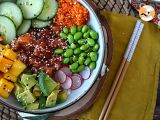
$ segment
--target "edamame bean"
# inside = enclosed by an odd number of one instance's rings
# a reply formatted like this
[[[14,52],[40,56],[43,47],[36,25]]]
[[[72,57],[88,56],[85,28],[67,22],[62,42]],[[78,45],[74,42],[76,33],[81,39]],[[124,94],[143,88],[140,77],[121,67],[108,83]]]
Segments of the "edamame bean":
[[[73,42],[70,46],[71,49],[75,49],[76,47],[76,46]]]
[[[74,39],[74,40],[78,40],[82,38],[82,33],[81,32],[77,32],[76,34],[75,32]]]
[[[72,73],[78,73],[78,70],[76,69],[72,70],[71,69]]]
[[[76,48],[74,51],[74,54],[80,54],[81,53],[81,49],[80,48]]]
[[[72,64],[68,67],[72,70],[74,70],[78,68],[78,63],[74,63]]]
[[[85,44],[86,41],[84,39],[80,39],[79,41],[78,39],[78,44],[81,45]]]
[[[95,44],[93,48],[93,51],[96,52],[99,50],[99,45],[97,44]]]
[[[74,42],[74,38],[70,33],[67,38],[67,39],[70,45],[71,44]]]
[[[85,49],[85,53],[88,53],[92,51],[91,47],[90,49],[89,47],[86,51]]]
[[[90,33],[91,38],[95,39],[96,41],[98,38],[99,37],[97,32],[93,30],[91,30]]]
[[[64,39],[67,39],[67,35],[66,34],[62,32],[61,34],[60,32],[60,37]]]
[[[83,34],[83,38],[86,38],[84,39],[89,38],[90,32],[87,32]]]
[[[81,32],[82,30],[82,26],[78,26],[77,29],[78,32]]]
[[[68,64],[70,61],[70,59],[68,58],[64,58],[63,61],[64,64]]]
[[[92,52],[88,55],[90,55],[91,60],[95,62],[96,60],[97,62],[98,56],[96,52]]]
[[[87,65],[89,65],[91,62],[91,58],[89,57],[85,60],[84,64]]]
[[[89,67],[92,71],[93,70],[96,68],[96,63],[95,62],[91,62],[89,65]]]
[[[85,66],[84,65],[80,65],[78,68],[78,72],[82,72],[85,68]]]
[[[83,45],[79,48],[84,51],[88,49],[89,47],[89,45],[87,44]]]
[[[90,46],[94,46],[95,44],[95,43],[94,39],[89,38],[88,37],[87,42]]]
[[[57,48],[59,49],[55,49],[54,53],[57,54],[62,54],[63,53],[63,49]]]
[[[88,26],[86,25],[85,24],[82,28],[82,33],[86,33],[88,30]]]
[[[68,34],[69,31],[67,27],[64,27],[63,30],[64,33],[67,34]]]
[[[87,54],[83,52],[83,53],[80,54],[80,56],[86,57],[87,55]]]
[[[73,62],[77,62],[78,60],[78,56],[73,56]]]
[[[65,53],[64,54],[65,57],[69,57],[73,55],[73,50],[71,49],[67,49]]]
[[[80,65],[84,64],[84,62],[85,60],[83,56],[81,56],[78,58],[78,62]]]
[[[76,26],[72,26],[70,30],[72,35],[74,35],[76,32],[77,31]]]
[[[73,57],[70,57],[69,60],[70,64],[74,63],[73,62]]]

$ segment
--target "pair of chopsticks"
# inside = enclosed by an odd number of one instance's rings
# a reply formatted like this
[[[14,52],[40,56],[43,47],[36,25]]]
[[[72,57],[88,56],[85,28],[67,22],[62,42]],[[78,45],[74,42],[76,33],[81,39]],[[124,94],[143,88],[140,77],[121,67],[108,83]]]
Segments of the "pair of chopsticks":
[[[131,38],[127,48],[124,56],[118,71],[116,75],[115,79],[109,94],[105,102],[104,106],[100,115],[99,120],[107,120],[108,117],[113,105],[119,91],[121,85],[123,81],[124,77],[126,73],[131,60],[134,52],[138,43],[139,40],[144,27],[144,24],[139,20],[138,20],[135,27]]]

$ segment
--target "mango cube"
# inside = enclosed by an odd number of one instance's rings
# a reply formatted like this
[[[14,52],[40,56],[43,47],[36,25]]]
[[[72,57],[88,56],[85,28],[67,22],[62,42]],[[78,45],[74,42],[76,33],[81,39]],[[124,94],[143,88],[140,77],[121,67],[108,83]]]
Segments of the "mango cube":
[[[9,73],[17,77],[26,69],[26,65],[22,62],[18,60],[16,61],[15,61],[9,71]]]
[[[14,61],[17,57],[17,53],[16,53],[12,50],[11,49],[7,49],[7,51],[6,49],[3,55],[5,55],[3,56],[9,59]]]
[[[5,73],[3,76],[3,78],[9,80],[13,82],[17,82],[17,77],[13,75],[10,73]]]
[[[5,58],[0,58],[0,71],[4,73],[7,73],[11,67],[13,63],[14,62]]]
[[[4,79],[1,79],[0,82],[0,96],[2,96],[4,98],[8,98],[10,94],[14,87],[14,84]]]
[[[5,51],[5,46],[1,44],[0,45],[0,56],[2,57]]]

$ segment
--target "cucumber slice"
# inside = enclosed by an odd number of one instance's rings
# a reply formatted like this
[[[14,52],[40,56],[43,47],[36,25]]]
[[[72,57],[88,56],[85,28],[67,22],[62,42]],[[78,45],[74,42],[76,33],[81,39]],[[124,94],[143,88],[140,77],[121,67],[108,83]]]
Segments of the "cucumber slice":
[[[37,19],[42,20],[49,20],[53,18],[56,14],[58,9],[58,4],[56,0],[44,0],[44,7],[41,13],[37,18]]]
[[[16,0],[0,0],[0,2],[14,2],[15,4]]]
[[[31,24],[31,20],[23,20],[22,24],[20,26],[17,31],[17,35],[19,36],[27,32],[28,32],[29,28],[30,30]]]
[[[32,21],[32,27],[35,28],[43,28],[50,25],[51,23],[51,21],[43,21],[35,19],[33,20]]]
[[[13,21],[8,18],[4,16],[0,16],[0,35],[2,35],[4,39],[4,41],[2,41],[6,44],[9,44],[16,36],[16,29],[14,23],[12,22]]]
[[[43,0],[17,0],[17,5],[21,8],[23,15],[25,19],[32,19],[37,17],[41,12],[43,8],[44,2],[43,4]]]
[[[8,2],[4,2],[0,4],[0,15],[3,15],[10,18],[14,23],[17,29],[21,24],[23,19],[22,13],[20,9],[15,3]]]

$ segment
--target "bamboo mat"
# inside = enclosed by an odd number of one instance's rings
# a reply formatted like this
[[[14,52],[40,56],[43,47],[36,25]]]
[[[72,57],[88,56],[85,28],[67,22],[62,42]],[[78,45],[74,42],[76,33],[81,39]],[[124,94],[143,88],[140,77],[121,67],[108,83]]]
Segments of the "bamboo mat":
[[[138,17],[138,13],[133,9],[129,3],[129,1],[127,0],[91,0],[102,10],[104,10],[116,12],[123,14],[130,15]],[[19,116],[18,116],[16,111],[12,109],[2,105],[0,105],[0,120],[20,120]],[[158,98],[159,104],[157,101],[157,106],[155,110],[154,120],[160,120],[160,86],[159,88],[159,93]]]

